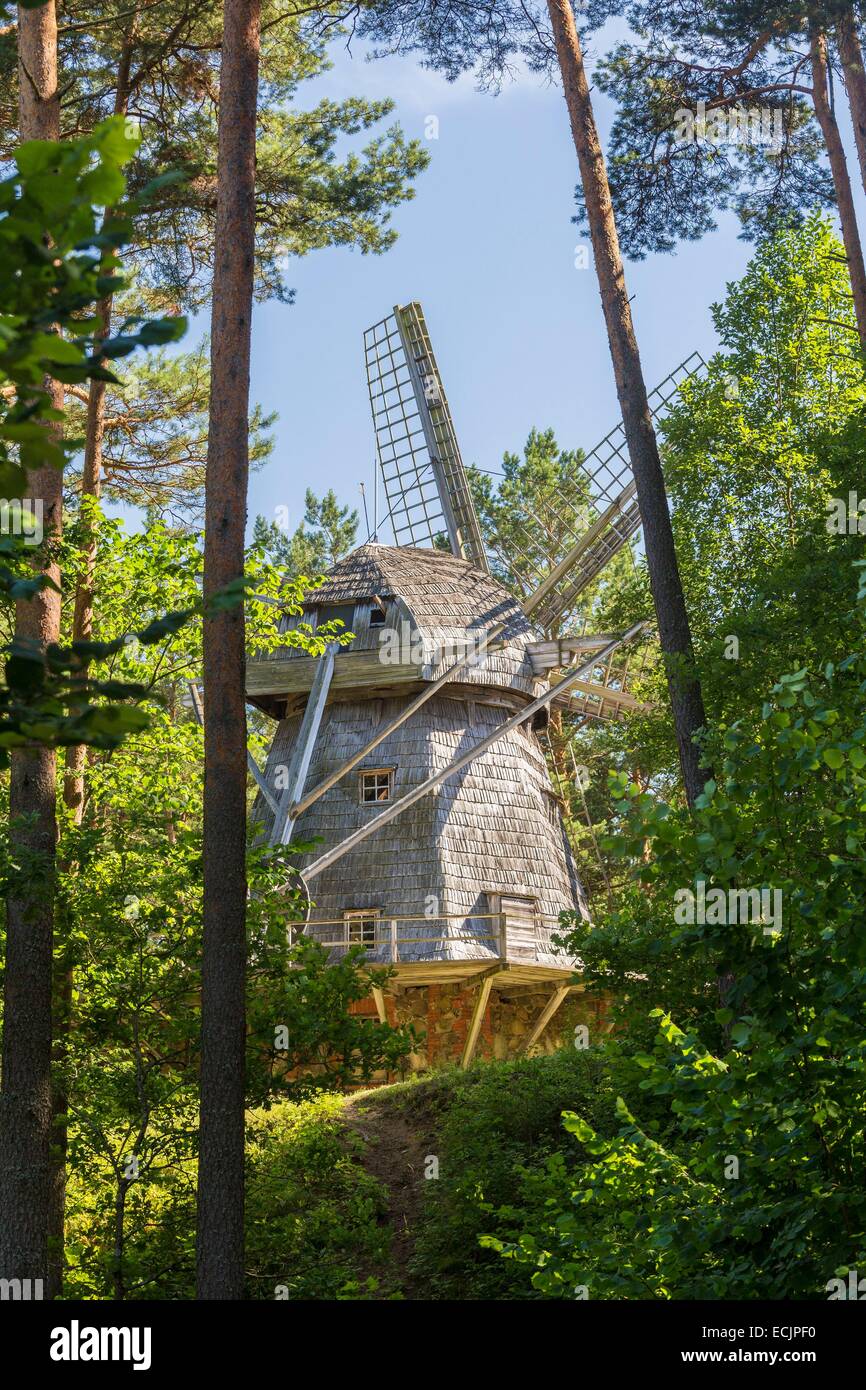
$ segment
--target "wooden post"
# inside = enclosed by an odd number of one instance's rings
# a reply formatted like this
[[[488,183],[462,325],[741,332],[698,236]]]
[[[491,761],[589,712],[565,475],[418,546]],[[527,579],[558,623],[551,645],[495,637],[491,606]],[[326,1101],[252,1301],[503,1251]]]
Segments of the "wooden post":
[[[387,1023],[387,1016],[383,991],[380,987],[374,986],[371,991],[376,1007],[379,1020],[381,1024]]]
[[[337,643],[329,643],[319,660],[316,672],[287,773],[287,785],[279,799],[279,811],[275,816],[269,839],[271,845],[288,844],[291,838],[296,818],[291,810],[302,794],[333,675],[335,655],[339,648]]]
[[[494,978],[503,972],[504,966],[500,962],[478,976],[479,986],[461,1060],[461,1069],[467,1069],[473,1060]]]
[[[390,926],[390,956],[391,964],[397,964],[399,959],[397,939],[397,923],[396,919],[391,919]]]
[[[521,1049],[521,1054],[526,1056],[535,1044],[560,1007],[572,987],[570,983],[555,987],[551,997],[540,1012],[525,1039]]]

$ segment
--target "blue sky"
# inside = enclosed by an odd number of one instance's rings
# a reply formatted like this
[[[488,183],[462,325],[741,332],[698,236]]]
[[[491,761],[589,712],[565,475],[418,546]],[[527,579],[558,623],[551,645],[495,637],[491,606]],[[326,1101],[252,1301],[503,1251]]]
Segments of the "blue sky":
[[[475,92],[471,77],[451,85],[408,59],[367,62],[361,45],[334,49],[332,71],[301,89],[299,102],[358,95],[395,98],[397,119],[408,136],[423,138],[427,117],[438,116],[439,138],[428,142],[433,162],[417,182],[417,196],[394,214],[399,242],[381,258],[341,249],[318,251],[290,264],[289,279],[297,292],[294,305],[270,303],[257,307],[253,326],[252,398],[278,414],[274,454],[264,470],[251,478],[249,516],[273,517],[288,506],[290,530],[302,520],[304,490],[334,488],[341,500],[360,505],[358,484],[363,479],[372,493],[374,447],[363,365],[362,332],[398,303],[421,300],[451,405],[465,462],[497,470],[505,450],[519,451],[531,427],[554,427],[562,446],[591,448],[619,418],[594,268],[575,268],[578,229],[572,223],[577,166],[562,92],[529,74],[496,97]],[[736,219],[724,217],[717,232],[670,255],[626,266],[647,385],[654,385],[696,348],[706,354],[716,346],[709,308],[746,266],[750,248],[738,239]],[[613,110],[597,95],[597,117],[605,139]]]

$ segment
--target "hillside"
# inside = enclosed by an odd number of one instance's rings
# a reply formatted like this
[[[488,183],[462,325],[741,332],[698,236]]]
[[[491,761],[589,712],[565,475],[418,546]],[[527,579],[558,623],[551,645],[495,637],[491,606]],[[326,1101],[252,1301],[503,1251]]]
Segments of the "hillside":
[[[300,1104],[284,1104],[254,1115],[249,1211],[252,1222],[249,1295],[259,1298],[481,1299],[537,1297],[523,1268],[478,1244],[481,1235],[511,1236],[532,1204],[532,1173],[541,1171],[552,1153],[579,1149],[562,1130],[561,1111],[573,1108],[604,1132],[612,1128],[614,1099],[601,1054],[568,1052],[516,1062],[479,1064],[467,1072],[450,1069],[424,1079],[349,1096],[328,1095]]]

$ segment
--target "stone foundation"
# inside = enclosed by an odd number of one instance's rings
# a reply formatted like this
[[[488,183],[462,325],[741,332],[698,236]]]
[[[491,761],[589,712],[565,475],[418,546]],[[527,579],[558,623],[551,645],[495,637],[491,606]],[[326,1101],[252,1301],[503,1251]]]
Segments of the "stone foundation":
[[[405,987],[395,994],[385,993],[386,1018],[392,1026],[414,1026],[417,1036],[416,1050],[409,1056],[407,1070],[418,1072],[461,1062],[478,986],[467,983]],[[475,1058],[503,1060],[521,1056],[524,1041],[552,993],[551,983],[510,995],[491,990],[475,1052]],[[535,1043],[532,1053],[552,1053],[564,1046],[574,1046],[578,1026],[585,1025],[590,1046],[609,1030],[605,999],[576,992],[569,995]],[[364,1016],[377,1016],[373,997],[351,1006],[352,1013]]]

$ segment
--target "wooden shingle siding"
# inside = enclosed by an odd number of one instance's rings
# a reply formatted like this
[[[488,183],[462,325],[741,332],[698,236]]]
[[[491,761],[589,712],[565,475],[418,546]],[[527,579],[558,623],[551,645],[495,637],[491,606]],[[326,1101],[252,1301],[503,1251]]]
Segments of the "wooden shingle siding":
[[[501,649],[488,651],[480,663],[464,669],[311,806],[297,821],[295,843],[318,841],[298,862],[301,869],[373,819],[381,808],[359,800],[359,778],[365,769],[392,767],[394,802],[490,734],[547,687],[534,673],[529,649],[538,637],[512,597],[490,576],[447,553],[367,544],[342,561],[307,602],[306,621],[319,604],[355,603],[353,648],[337,656],[333,680],[307,778],[308,791],[341,766],[400,714],[414,692],[438,675],[475,635],[508,620]],[[400,931],[399,962],[495,961],[500,955],[499,911],[506,919],[509,960],[567,971],[570,964],[550,947],[551,922],[564,910],[586,910],[578,876],[537,734],[521,725],[313,879],[310,933],[326,940],[340,937],[342,923],[345,913],[370,908],[382,913],[373,959],[388,960],[391,934]],[[274,790],[279,766],[287,767],[302,718],[303,692],[310,688],[316,661],[288,648],[265,661],[249,663],[250,695],[288,696],[293,712],[279,723],[264,772]],[[419,642],[423,663],[384,664],[379,660],[382,634],[401,625]],[[373,600],[385,606],[386,626],[370,629],[369,612]],[[271,815],[260,797],[253,814],[267,826]],[[393,918],[421,918],[390,927]]]

